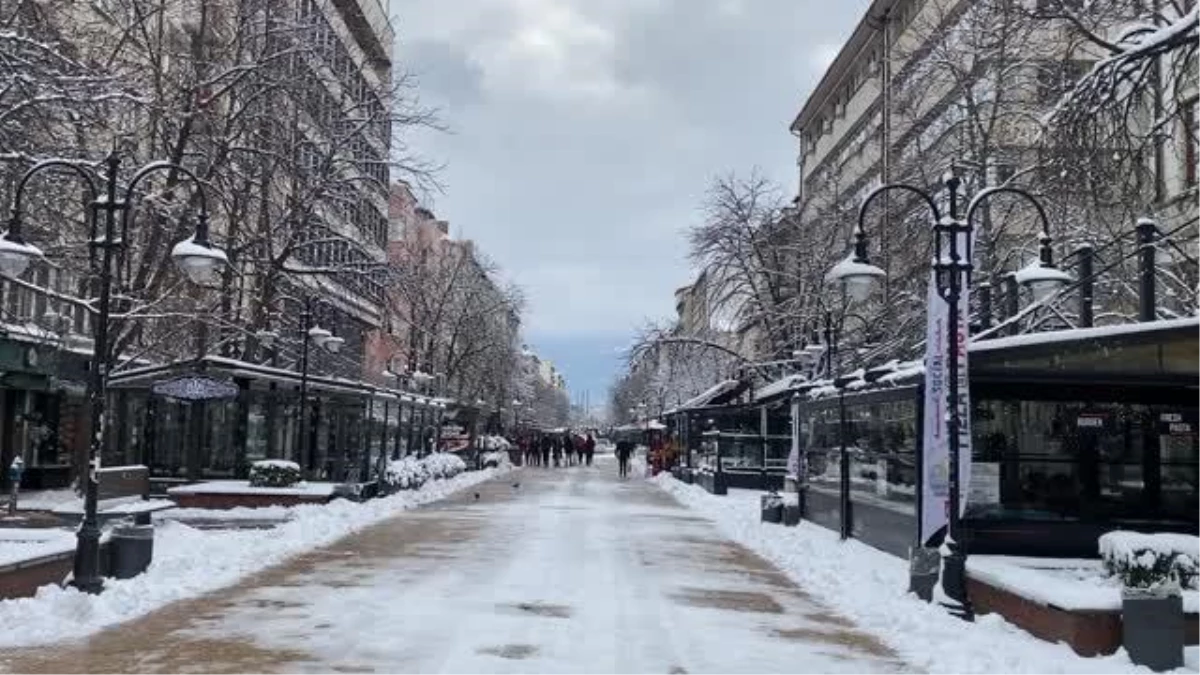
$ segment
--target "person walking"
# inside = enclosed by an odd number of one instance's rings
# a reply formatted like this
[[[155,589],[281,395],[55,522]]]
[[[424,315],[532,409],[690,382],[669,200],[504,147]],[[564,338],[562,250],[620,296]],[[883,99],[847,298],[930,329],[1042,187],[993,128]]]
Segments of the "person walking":
[[[596,445],[594,437],[589,433],[588,433],[583,445],[583,449],[586,465],[590,467],[592,464]]]
[[[541,453],[541,466],[548,467],[550,463],[550,457],[554,443],[553,438],[549,435],[545,435],[542,440]]]
[[[633,443],[627,440],[622,440],[617,442],[616,451],[619,464],[619,475],[622,479],[628,476],[629,468],[629,461],[633,451]]]

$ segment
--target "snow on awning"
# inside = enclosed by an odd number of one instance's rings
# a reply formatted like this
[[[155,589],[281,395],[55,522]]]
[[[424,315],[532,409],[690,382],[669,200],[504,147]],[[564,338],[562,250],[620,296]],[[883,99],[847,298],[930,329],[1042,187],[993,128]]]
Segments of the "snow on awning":
[[[689,400],[665,412],[664,414],[672,414],[686,411],[690,409],[722,403],[735,396],[745,389],[747,385],[743,381],[736,379],[727,379],[713,386]]]
[[[208,355],[198,359],[124,370],[113,374],[109,380],[109,387],[115,389],[148,387],[159,379],[171,377],[181,372],[192,372],[201,370],[207,374],[246,379],[255,382],[271,382],[287,386],[298,386],[301,380],[301,374],[295,371],[214,355]],[[446,399],[433,399],[395,389],[382,387],[365,382],[342,378],[314,375],[310,374],[306,380],[311,391],[394,401],[412,401],[415,405],[429,407],[444,407]]]
[[[809,383],[808,377],[798,374],[793,374],[770,383],[754,391],[753,396],[753,400],[760,403],[767,400],[789,393],[795,389],[798,389]]]
[[[1200,317],[1186,317],[1182,318],[1088,328],[1078,328],[1063,330],[1030,333],[1008,337],[972,341],[969,347],[970,353],[983,353],[1002,349],[1076,341],[1138,335],[1148,333],[1190,328],[1194,331],[1200,328]]]

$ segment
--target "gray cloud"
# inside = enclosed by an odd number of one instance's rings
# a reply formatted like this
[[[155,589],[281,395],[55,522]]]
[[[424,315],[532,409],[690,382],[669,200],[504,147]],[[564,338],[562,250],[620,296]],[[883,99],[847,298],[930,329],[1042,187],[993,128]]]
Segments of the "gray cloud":
[[[404,0],[391,6],[400,32],[396,63],[419,74],[422,99],[439,107],[454,133],[422,136],[413,142],[425,153],[449,164],[443,178],[448,188],[432,205],[462,236],[473,238],[530,292],[529,328],[534,335],[579,336],[626,332],[646,317],[673,313],[672,290],[690,277],[682,230],[696,219],[707,182],[716,174],[757,166],[787,186],[795,184],[795,143],[786,130],[800,103],[819,77],[833,45],[839,45],[869,3],[865,0]]]

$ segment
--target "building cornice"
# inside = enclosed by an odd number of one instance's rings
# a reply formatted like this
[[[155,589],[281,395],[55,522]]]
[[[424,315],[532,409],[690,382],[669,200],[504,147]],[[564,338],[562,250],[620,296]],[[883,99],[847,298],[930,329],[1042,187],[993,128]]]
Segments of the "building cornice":
[[[793,133],[799,132],[824,108],[827,102],[851,71],[850,66],[854,64],[863,50],[871,46],[878,37],[880,22],[897,4],[905,0],[873,0],[871,5],[856,26],[850,37],[845,43],[816,86],[806,99],[800,111],[789,127]]]

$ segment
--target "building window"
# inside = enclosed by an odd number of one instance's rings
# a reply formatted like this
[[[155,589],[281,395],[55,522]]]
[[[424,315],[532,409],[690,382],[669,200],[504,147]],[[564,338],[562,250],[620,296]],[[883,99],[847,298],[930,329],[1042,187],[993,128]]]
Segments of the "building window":
[[[1197,178],[1198,144],[1198,136],[1200,129],[1197,124],[1198,122],[1197,107],[1200,103],[1200,99],[1193,99],[1183,105],[1182,122],[1184,129],[1183,175],[1185,188],[1190,188],[1197,185]]]

